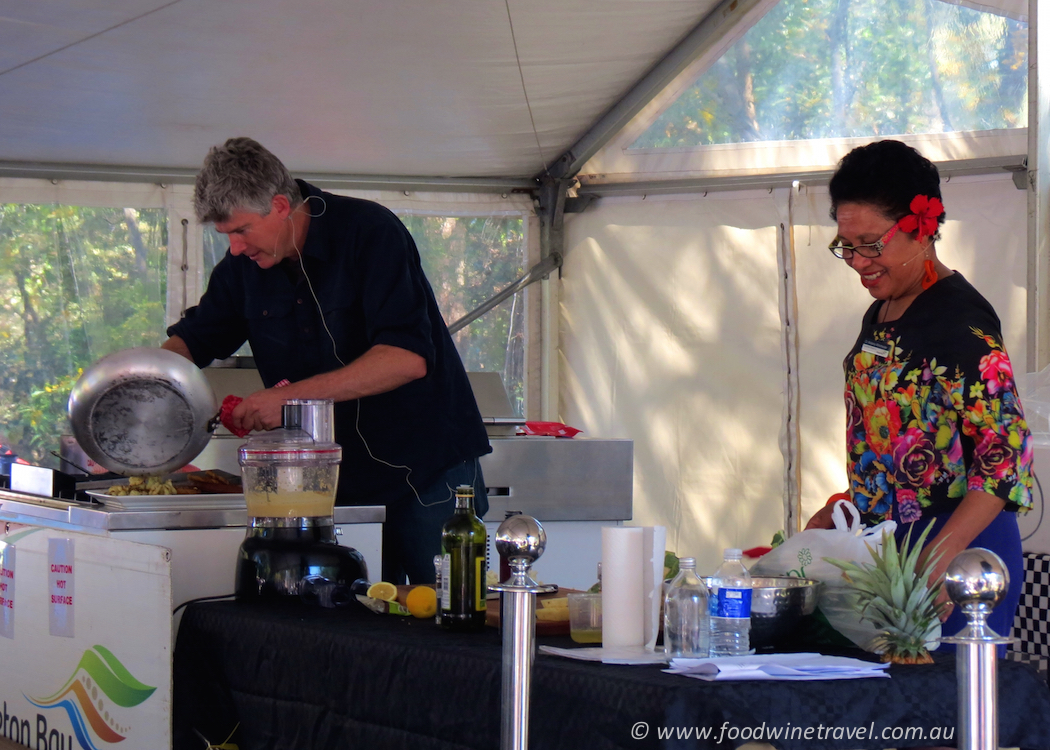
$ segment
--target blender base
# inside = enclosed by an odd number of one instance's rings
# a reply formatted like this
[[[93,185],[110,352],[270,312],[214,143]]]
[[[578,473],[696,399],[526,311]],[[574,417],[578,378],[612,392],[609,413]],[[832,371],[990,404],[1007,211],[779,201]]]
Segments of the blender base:
[[[363,556],[356,549],[338,545],[330,518],[320,522],[314,518],[282,519],[253,519],[247,536],[239,549],[236,578],[236,598],[241,600],[278,599],[298,597],[304,593],[304,579],[310,577],[315,586],[319,578],[336,587],[346,587],[346,592],[357,580],[368,580],[367,567]]]

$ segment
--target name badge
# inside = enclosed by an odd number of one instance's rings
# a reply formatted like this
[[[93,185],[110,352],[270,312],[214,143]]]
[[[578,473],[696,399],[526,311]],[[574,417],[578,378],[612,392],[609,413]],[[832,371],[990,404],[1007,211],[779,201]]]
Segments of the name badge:
[[[889,356],[890,350],[889,346],[884,344],[869,340],[863,342],[862,351],[884,359]]]

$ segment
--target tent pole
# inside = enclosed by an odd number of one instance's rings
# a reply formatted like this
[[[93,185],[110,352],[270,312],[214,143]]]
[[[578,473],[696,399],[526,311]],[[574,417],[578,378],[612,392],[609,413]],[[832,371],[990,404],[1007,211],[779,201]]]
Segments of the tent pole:
[[[1050,123],[1040,116],[1050,108],[1050,76],[1039,76],[1038,59],[1050,60],[1050,35],[1041,35],[1040,0],[1029,0],[1029,40],[1028,63],[1029,118],[1028,127],[1028,211],[1027,324],[1027,372],[1039,372],[1050,363],[1050,260],[1050,132]]]
[[[497,306],[505,300],[533,283],[547,278],[551,272],[561,267],[562,263],[564,239],[564,212],[567,187],[575,181],[570,180],[547,178],[539,190],[539,204],[537,211],[540,221],[540,261],[525,274],[474,309],[448,326],[450,333],[455,333]]]
[[[559,178],[575,176],[592,156],[621,131],[626,124],[669,84],[678,75],[707,50],[717,45],[729,46],[727,40],[735,40],[735,32],[743,32],[738,27],[757,6],[765,5],[767,10],[775,5],[775,0],[723,0],[662,59],[658,62],[572,146],[549,167],[549,175]],[[752,23],[757,22],[765,12],[751,19]],[[535,176],[541,180],[545,173]]]

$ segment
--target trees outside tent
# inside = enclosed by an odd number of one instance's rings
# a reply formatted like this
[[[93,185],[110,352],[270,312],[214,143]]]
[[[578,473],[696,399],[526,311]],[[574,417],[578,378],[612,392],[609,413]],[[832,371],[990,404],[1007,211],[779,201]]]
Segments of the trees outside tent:
[[[58,448],[58,435],[70,431],[66,415],[69,392],[84,367],[113,350],[137,346],[156,346],[164,339],[167,233],[167,212],[160,209],[81,208],[73,206],[0,204],[0,432],[14,451],[31,462],[58,465],[49,452]]]
[[[637,149],[691,147],[728,143],[850,137],[866,137],[1022,128],[1027,126],[1027,62],[1028,28],[1024,23],[936,0],[781,0],[655,121],[631,147]]]
[[[419,249],[423,266],[434,291],[439,307],[449,324],[475,309],[525,273],[526,265],[524,222],[521,217],[442,217],[409,215],[401,217],[413,235]],[[453,336],[467,371],[492,370],[500,372],[512,405],[520,416],[524,414],[525,307],[523,290]]]

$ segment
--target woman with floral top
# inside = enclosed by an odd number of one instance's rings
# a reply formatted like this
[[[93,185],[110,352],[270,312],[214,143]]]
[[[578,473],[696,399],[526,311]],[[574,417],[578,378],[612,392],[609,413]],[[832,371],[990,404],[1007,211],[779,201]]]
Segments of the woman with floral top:
[[[869,524],[890,518],[898,522],[898,542],[914,526],[913,539],[934,520],[926,550],[940,541],[942,553],[930,579],[942,577],[949,562],[964,548],[985,546],[1002,557],[1010,572],[1009,593],[988,621],[999,634],[1009,635],[1023,582],[1023,563],[1016,513],[1032,507],[1032,445],[995,310],[967,280],[938,259],[935,245],[944,216],[937,168],[909,146],[889,139],[857,148],[844,157],[830,183],[831,213],[839,232],[829,249],[854,270],[875,301],[865,314],[857,341],[845,361],[849,495]],[[961,612],[952,612],[942,628],[945,636],[960,631],[965,622]],[[814,515],[807,528],[831,528],[830,505]]]

